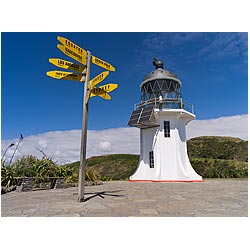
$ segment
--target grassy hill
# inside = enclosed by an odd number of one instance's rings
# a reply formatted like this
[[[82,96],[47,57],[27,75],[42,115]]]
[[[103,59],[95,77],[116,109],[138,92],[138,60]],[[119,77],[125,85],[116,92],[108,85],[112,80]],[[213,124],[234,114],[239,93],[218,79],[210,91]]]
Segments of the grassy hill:
[[[92,157],[87,160],[87,169],[94,169],[98,171],[101,175],[103,177],[108,177],[108,179],[117,180],[128,179],[128,177],[132,175],[137,167],[139,160],[139,155],[121,154],[112,154],[114,155],[110,155],[98,156]]]
[[[248,161],[248,142],[237,138],[228,137],[210,136],[204,136],[191,139],[187,142],[188,152],[190,158],[204,158],[217,159],[234,160],[246,162]]]
[[[229,137],[219,137],[206,136],[190,139],[187,143],[189,156],[192,165],[196,172],[205,178],[243,178],[248,176],[248,142],[240,139]],[[139,161],[139,155],[121,154],[114,154],[112,155],[94,156],[87,159],[87,169],[98,173],[102,180],[127,180],[135,171]],[[77,170],[80,162],[76,162],[66,165],[75,166]]]
[[[230,137],[208,136],[204,136],[191,139],[187,142],[188,152],[190,159],[192,165],[196,172],[205,178],[243,178],[248,176],[248,141],[243,140],[236,138]]]
[[[100,176],[102,180],[119,180],[128,179],[129,176],[132,175],[137,167],[139,160],[139,155],[127,154],[110,154],[112,155],[94,156],[87,159],[86,164],[87,165],[86,170],[90,171],[94,171]],[[78,162],[80,161],[68,164],[65,164],[70,167],[75,167],[73,168],[78,169],[80,163]]]

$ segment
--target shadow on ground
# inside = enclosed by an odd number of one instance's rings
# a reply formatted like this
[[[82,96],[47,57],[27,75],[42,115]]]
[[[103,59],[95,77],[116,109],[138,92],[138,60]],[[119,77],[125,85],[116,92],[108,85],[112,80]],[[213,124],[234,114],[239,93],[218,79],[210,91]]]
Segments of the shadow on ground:
[[[93,195],[91,196],[90,196],[84,199],[84,203],[85,202],[91,199],[97,197],[101,197],[99,198],[105,199],[105,196],[123,197],[125,195],[116,194],[112,194],[115,193],[120,192],[124,190],[115,190],[113,191],[105,191],[90,193],[86,193],[86,195]]]

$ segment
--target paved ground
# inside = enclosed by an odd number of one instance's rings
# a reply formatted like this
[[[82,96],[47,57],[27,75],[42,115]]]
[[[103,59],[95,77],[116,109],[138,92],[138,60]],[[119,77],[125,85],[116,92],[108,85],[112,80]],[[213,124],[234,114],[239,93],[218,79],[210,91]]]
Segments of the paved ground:
[[[144,183],[121,181],[106,182],[102,185],[96,186],[87,186],[85,192],[85,197],[86,201],[82,203],[77,202],[78,188],[71,188],[52,190],[44,190],[29,192],[20,192],[14,191],[1,196],[1,215],[5,217],[14,216],[31,216],[35,217],[42,216],[51,216],[56,217],[61,216],[65,217],[78,216],[97,216],[102,217],[107,216],[111,217],[116,216],[143,216],[190,217],[197,216],[201,217],[208,216],[231,217],[248,216],[248,183],[246,179],[209,179],[202,183]]]

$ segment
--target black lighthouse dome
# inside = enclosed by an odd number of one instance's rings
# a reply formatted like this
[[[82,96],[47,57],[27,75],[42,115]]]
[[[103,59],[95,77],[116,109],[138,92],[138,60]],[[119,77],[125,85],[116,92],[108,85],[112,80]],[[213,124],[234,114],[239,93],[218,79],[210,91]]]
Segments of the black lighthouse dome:
[[[148,74],[143,80],[142,84],[147,81],[149,80],[158,79],[173,78],[180,82],[177,78],[177,76],[172,72],[163,68],[163,62],[160,60],[155,59],[153,60],[153,64],[156,68],[156,69]]]
[[[164,102],[166,108],[178,108],[181,101],[181,94],[180,90],[181,86],[181,82],[174,73],[170,71],[163,68],[163,62],[157,59],[153,59],[153,65],[157,68],[148,74],[143,80],[140,86],[141,92],[141,103],[150,101],[159,102],[159,101]]]

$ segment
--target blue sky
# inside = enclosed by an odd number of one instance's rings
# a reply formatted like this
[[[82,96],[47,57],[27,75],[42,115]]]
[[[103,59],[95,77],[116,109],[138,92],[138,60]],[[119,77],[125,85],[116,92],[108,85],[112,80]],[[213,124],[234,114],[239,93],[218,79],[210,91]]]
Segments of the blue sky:
[[[89,105],[89,116],[88,129],[97,130],[122,127],[126,127],[128,119],[133,108],[133,104],[140,101],[140,93],[139,86],[145,75],[154,69],[151,60],[155,57],[164,60],[164,67],[176,73],[182,83],[182,95],[185,100],[194,105],[196,115],[198,120],[245,114],[247,113],[247,90],[248,86],[247,63],[247,33],[185,33],[115,32],[85,32],[81,33],[27,32],[3,32],[1,36],[1,61],[2,65],[1,94],[1,132],[2,139],[17,138],[21,132],[25,136],[33,135],[50,131],[80,129],[81,125],[83,84],[79,82],[53,79],[45,75],[48,70],[63,70],[49,63],[48,58],[60,58],[74,62],[74,60],[65,55],[56,47],[58,43],[57,36],[65,37],[83,48],[92,52],[92,54],[110,63],[117,68],[101,83],[119,83],[119,88],[111,93],[112,101],[107,101],[97,97],[91,98]],[[91,69],[91,79],[105,69],[92,64]]]

